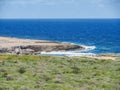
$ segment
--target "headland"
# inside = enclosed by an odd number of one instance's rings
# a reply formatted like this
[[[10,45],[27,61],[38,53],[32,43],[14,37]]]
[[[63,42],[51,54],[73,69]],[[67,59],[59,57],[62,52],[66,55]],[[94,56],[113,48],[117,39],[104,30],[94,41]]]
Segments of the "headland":
[[[28,54],[26,55],[33,54],[39,54],[43,51],[47,52],[56,51],[64,51],[79,50],[84,50],[85,48],[85,47],[78,45],[74,45],[66,43],[57,42],[44,40],[39,40],[23,39],[18,38],[4,37],[0,37],[0,53],[15,54]]]

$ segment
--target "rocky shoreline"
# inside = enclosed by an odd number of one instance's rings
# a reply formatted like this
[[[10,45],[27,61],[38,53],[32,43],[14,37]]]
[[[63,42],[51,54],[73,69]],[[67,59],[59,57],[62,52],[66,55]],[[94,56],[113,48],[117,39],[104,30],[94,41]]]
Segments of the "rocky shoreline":
[[[29,55],[32,54],[39,54],[43,51],[47,52],[56,51],[64,51],[79,50],[83,50],[86,48],[78,45],[76,45],[66,44],[58,42],[55,42],[43,40],[36,40],[22,39],[14,38],[4,37],[0,37],[0,53],[7,54],[18,54],[16,55],[21,54]]]

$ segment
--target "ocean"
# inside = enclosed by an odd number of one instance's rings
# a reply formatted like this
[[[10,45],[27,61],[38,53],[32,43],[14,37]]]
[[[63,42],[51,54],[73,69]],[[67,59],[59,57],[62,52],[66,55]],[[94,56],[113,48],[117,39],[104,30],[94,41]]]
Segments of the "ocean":
[[[78,53],[87,54],[85,53],[89,54],[94,53],[92,54],[110,53],[120,53],[120,19],[20,19],[1,19],[0,22],[0,36],[15,37],[20,38],[33,39],[37,39],[48,40],[57,41],[61,42],[66,43],[76,44],[85,46],[87,49],[83,51],[75,51],[75,53],[80,54]]]

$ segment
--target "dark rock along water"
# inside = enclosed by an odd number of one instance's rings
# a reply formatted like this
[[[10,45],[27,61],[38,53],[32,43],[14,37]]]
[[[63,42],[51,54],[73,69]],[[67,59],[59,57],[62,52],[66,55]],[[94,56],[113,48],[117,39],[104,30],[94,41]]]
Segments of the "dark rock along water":
[[[92,50],[86,51],[88,53],[120,53],[120,19],[28,19],[24,20],[14,19],[1,19],[0,22],[0,36],[4,36],[21,38],[34,39],[39,39],[56,41],[73,43],[80,44],[88,46],[95,46],[96,48]]]

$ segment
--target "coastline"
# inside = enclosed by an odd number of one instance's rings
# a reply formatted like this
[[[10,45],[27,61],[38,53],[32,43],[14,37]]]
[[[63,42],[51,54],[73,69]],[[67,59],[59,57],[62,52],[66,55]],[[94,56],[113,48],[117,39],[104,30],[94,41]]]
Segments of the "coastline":
[[[0,35],[0,53],[4,53],[15,54],[39,54],[44,51],[46,52],[57,51],[64,51],[79,50],[84,50],[85,48],[85,47],[78,45],[74,45],[67,43],[56,42],[52,41],[44,40],[39,40],[23,39],[17,38],[5,37],[1,37]]]
[[[24,39],[9,37],[4,37],[0,36],[0,54],[4,54],[17,55],[43,55],[44,57],[44,55],[48,56],[46,55],[55,56],[60,56],[77,57],[85,57],[91,59],[102,60],[100,59],[107,60],[116,60],[116,57],[120,56],[119,54],[109,53],[108,54],[106,53],[101,54],[97,55],[92,53],[75,53],[72,51],[77,51],[77,50],[81,51],[86,50],[86,47],[85,47],[81,45],[72,44],[68,43],[57,42],[45,40],[36,40],[28,39]],[[64,55],[65,54],[67,55]]]

